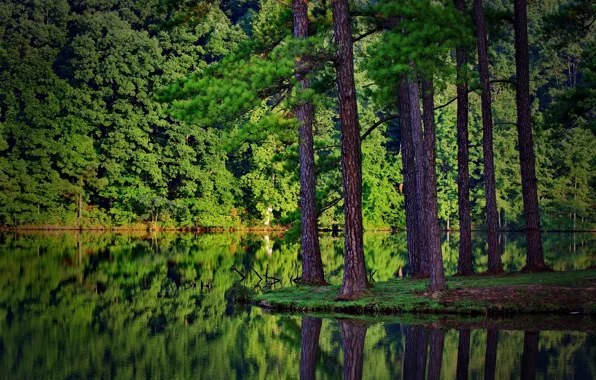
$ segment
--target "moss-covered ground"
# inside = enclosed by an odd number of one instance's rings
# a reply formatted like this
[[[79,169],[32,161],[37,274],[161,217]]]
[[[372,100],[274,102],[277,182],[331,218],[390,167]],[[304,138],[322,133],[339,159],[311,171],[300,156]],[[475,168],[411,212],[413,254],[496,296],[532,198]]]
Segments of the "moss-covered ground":
[[[482,314],[487,315],[555,313],[591,314],[596,316],[596,268],[578,271],[523,274],[516,273],[492,276],[451,277],[447,279],[447,291],[432,294],[427,292],[427,280],[413,279],[395,279],[385,282],[374,283],[369,296],[350,301],[339,301],[335,299],[339,290],[339,286],[312,287],[298,286],[266,291],[251,298],[251,302],[263,307],[279,311],[336,313],[347,314],[381,314],[414,313],[439,314],[444,313],[474,315]]]

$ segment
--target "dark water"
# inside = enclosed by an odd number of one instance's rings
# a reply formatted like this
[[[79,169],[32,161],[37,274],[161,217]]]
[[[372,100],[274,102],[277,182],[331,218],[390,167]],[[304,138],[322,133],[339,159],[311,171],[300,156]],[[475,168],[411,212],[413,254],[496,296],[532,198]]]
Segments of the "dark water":
[[[241,280],[237,271],[250,274],[244,284],[259,289],[258,272],[276,278],[286,287],[299,272],[297,242],[277,236],[229,234],[196,235],[179,233],[143,234],[68,233],[0,233],[0,378],[117,378],[183,378],[230,379],[343,378],[430,378],[557,378],[596,379],[596,335],[590,327],[595,321],[574,316],[498,322],[478,320],[462,325],[449,320],[423,324],[409,316],[355,320],[268,314],[257,308],[236,307],[232,301],[234,284]],[[596,234],[550,234],[545,236],[546,261],[557,270],[583,269],[596,264]],[[407,258],[404,234],[366,234],[365,239],[367,266],[377,282],[404,274]],[[340,283],[342,260],[342,239],[324,235],[320,241],[329,281]],[[518,270],[524,263],[524,237],[510,234],[501,236],[505,269]],[[447,273],[456,271],[457,235],[444,236],[444,256]],[[476,271],[486,268],[484,236],[475,235]]]

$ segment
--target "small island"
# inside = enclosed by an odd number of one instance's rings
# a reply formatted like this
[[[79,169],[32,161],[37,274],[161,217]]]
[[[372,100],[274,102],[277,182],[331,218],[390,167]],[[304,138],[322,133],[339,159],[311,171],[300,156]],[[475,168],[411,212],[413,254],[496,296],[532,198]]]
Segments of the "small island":
[[[279,311],[339,313],[344,314],[389,314],[408,313],[479,315],[541,314],[547,313],[596,315],[596,268],[591,268],[586,270],[535,274],[522,274],[518,273],[495,276],[453,276],[447,279],[447,290],[440,292],[428,292],[426,279],[394,279],[389,281],[377,283],[369,289],[370,295],[351,301],[342,301],[335,298],[340,287],[331,285],[318,287],[300,286],[267,291],[251,298],[251,302],[264,308]]]

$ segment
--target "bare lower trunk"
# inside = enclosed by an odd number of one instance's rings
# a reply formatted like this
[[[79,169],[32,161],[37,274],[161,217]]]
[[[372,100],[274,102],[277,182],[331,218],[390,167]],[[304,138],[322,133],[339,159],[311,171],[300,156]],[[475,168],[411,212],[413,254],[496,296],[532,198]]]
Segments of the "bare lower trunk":
[[[468,379],[469,360],[470,344],[470,329],[459,329],[459,335],[458,354],[457,359],[456,380],[464,380]]]
[[[342,341],[344,352],[344,380],[358,380],[362,379],[363,365],[363,355],[365,338],[367,330],[367,326],[362,321],[352,321],[342,320],[340,322],[342,334]]]
[[[362,178],[360,138],[353,64],[353,49],[348,0],[332,0],[331,4],[333,17],[335,41],[339,48],[336,63],[339,107],[339,115],[341,127],[342,174],[343,182],[345,232],[344,265],[344,274],[338,299],[351,299],[359,297],[367,293],[368,284],[364,259],[363,244],[362,203]]]
[[[439,380],[440,378],[442,363],[442,359],[444,347],[445,335],[445,331],[441,329],[432,329],[430,332],[430,355],[428,373],[428,380]]]
[[[314,380],[316,377],[316,365],[319,342],[320,330],[321,330],[322,320],[318,318],[308,317],[303,317],[301,334],[302,338],[300,368],[300,380]]]
[[[488,273],[498,273],[502,272],[502,266],[499,252],[498,231],[498,215],[496,199],[496,187],[493,148],[493,131],[492,108],[489,77],[488,42],[484,18],[484,9],[482,0],[474,0],[474,9],[477,33],[479,70],[480,78],[482,89],[481,99],[483,126],[483,139],[484,173],[486,206],[488,235]]]
[[[427,184],[424,167],[425,159],[423,138],[422,131],[422,122],[420,108],[419,87],[417,82],[409,80],[409,94],[412,136],[414,152],[416,176],[416,198],[419,205],[420,214],[418,218],[419,243],[420,259],[420,269],[418,275],[420,277],[430,277],[430,266],[431,256],[429,252],[426,231],[428,227],[426,224],[425,212],[427,191],[426,188]]]
[[[313,127],[314,108],[312,102],[302,102],[295,107],[295,111],[299,124],[299,150],[300,172],[300,195],[301,229],[302,275],[302,285],[326,285],[325,281],[318,237],[316,201],[316,180],[313,141]],[[294,36],[298,38],[308,38],[308,4],[307,0],[293,0],[294,20]],[[305,90],[309,88],[309,80],[305,77],[300,77],[300,90]],[[295,66],[302,66],[308,64],[303,58]]]
[[[471,224],[469,190],[469,149],[468,126],[468,113],[469,106],[467,76],[465,72],[467,64],[467,51],[463,48],[456,48],[456,55],[458,76],[457,93],[457,132],[458,154],[458,203],[460,240],[458,264],[458,274],[463,275],[470,275],[474,274],[472,258]],[[465,12],[465,0],[455,0],[455,6],[460,12]]]
[[[408,258],[408,271],[410,275],[417,276],[420,269],[420,247],[419,240],[418,219],[420,215],[420,208],[416,194],[416,175],[411,123],[409,96],[407,80],[401,80],[398,99],[400,115],[400,128],[401,148],[404,188],[407,236]]]
[[[497,357],[498,335],[498,330],[492,329],[487,330],[487,338],[485,360],[485,380],[494,380],[495,378],[496,367]]]
[[[526,331],[524,335],[524,342],[522,362],[521,369],[521,379],[527,380],[531,380],[536,378],[536,371],[538,351],[539,336],[539,332],[530,332]]]
[[[526,265],[521,271],[528,272],[533,272],[549,270],[544,261],[543,249],[541,239],[540,220],[537,191],[537,180],[535,170],[535,158],[534,154],[530,113],[529,74],[529,55],[526,4],[526,0],[514,0],[515,25],[516,79],[517,120],[523,199],[527,239],[527,258]]]
[[[423,216],[425,220],[424,222],[429,260],[430,277],[429,290],[434,291],[443,291],[446,287],[440,236],[440,228],[438,218],[438,211],[436,175],[436,148],[435,133],[434,110],[434,91],[432,81],[428,80],[423,80],[423,100],[424,122],[423,167],[425,174],[425,203]]]

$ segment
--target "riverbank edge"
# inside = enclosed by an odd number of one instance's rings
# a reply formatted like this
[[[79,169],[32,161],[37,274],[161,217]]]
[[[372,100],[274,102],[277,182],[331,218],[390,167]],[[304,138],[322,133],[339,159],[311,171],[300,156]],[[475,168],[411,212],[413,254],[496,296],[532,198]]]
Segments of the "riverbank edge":
[[[407,313],[418,314],[452,314],[472,316],[502,316],[526,314],[565,314],[596,315],[596,267],[584,270],[561,272],[521,274],[515,273],[492,276],[479,275],[467,277],[452,276],[448,278],[446,291],[438,293],[427,293],[427,280],[411,279],[394,279],[384,282],[375,283],[368,296],[352,301],[335,301],[340,286],[310,287],[288,287],[266,291],[258,295],[248,295],[247,302],[271,311],[299,313],[310,312],[330,313],[350,315],[391,315]]]

